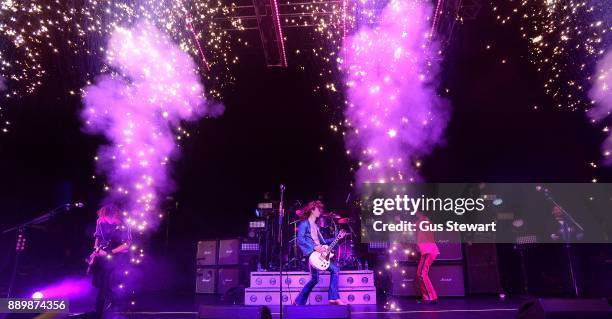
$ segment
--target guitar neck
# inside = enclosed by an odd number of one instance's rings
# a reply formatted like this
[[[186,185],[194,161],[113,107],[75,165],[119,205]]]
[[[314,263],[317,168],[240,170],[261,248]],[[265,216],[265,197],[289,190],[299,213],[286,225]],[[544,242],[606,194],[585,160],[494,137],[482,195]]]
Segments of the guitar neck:
[[[337,244],[339,240],[339,237],[336,237],[329,246],[329,250],[333,250],[333,249]]]

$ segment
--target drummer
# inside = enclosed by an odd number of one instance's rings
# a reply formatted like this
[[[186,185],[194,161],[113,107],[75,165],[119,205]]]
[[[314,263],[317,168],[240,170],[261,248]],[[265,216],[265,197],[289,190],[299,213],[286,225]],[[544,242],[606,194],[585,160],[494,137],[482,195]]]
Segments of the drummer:
[[[337,230],[336,219],[340,219],[342,217],[335,213],[324,213],[318,218],[316,222],[322,235],[327,238],[330,237],[335,237]]]

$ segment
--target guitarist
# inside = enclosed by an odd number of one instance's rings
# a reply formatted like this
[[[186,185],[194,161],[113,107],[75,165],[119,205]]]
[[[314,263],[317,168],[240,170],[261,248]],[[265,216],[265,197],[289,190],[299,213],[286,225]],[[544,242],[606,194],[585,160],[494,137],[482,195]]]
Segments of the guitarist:
[[[329,248],[326,244],[331,243],[335,238],[325,240],[322,236],[316,223],[322,212],[324,207],[323,203],[317,200],[309,203],[301,210],[297,212],[298,216],[302,219],[298,227],[297,242],[304,256],[309,256],[312,252],[317,251],[324,254]],[[340,299],[338,287],[339,275],[339,268],[335,262],[332,262],[328,270],[330,271],[330,283],[328,299],[330,304],[337,305],[342,305],[343,303]],[[295,301],[295,305],[305,305],[312,290],[319,281],[319,271],[315,268],[309,265],[310,269],[311,277],[309,281],[303,288]],[[343,231],[338,236],[339,240],[345,236]]]
[[[95,318],[101,318],[104,316],[109,304],[114,307],[117,300],[114,300],[113,287],[113,281],[115,283],[120,266],[126,265],[129,260],[128,252],[131,242],[131,235],[129,227],[123,224],[120,211],[117,206],[110,204],[102,207],[97,213],[98,216],[96,225],[94,251],[91,257],[93,277],[93,284],[98,290],[96,301]]]

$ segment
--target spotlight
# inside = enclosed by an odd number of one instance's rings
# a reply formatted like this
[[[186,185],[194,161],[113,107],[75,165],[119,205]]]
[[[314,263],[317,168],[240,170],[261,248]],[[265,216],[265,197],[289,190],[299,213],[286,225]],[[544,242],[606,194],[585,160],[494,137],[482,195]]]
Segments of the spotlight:
[[[44,296],[42,292],[38,291],[37,291],[33,293],[31,297],[33,298],[31,299],[42,299]]]

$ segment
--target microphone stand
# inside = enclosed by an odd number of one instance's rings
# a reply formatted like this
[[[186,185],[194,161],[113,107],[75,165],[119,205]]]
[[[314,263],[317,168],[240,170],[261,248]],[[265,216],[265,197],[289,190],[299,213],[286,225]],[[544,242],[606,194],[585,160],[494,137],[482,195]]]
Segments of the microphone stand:
[[[283,227],[284,209],[283,205],[284,197],[285,186],[281,184],[280,187],[280,192],[279,215],[279,236],[278,234],[279,242],[279,282],[280,286],[279,295],[279,318],[282,319],[283,317],[283,257]]]
[[[584,232],[584,228],[574,219],[572,215],[571,215],[560,205],[555,201],[551,194],[549,190],[545,190],[545,196],[554,206],[558,207],[563,214],[567,217],[568,217],[570,221],[582,231]]]
[[[565,243],[565,248],[568,260],[570,270],[570,274],[572,283],[574,290],[575,297],[579,297],[580,295],[573,267],[573,260],[570,248],[570,239],[569,235],[564,237],[563,239]],[[544,191],[545,198],[550,201],[554,206],[558,207],[563,214],[577,227],[584,233],[584,228],[560,205],[556,202],[551,193],[547,188]]]
[[[70,210],[72,203],[67,203],[69,204],[64,204],[57,207],[44,214],[41,215],[33,219],[6,229],[2,231],[2,234],[6,234],[15,230],[17,234],[16,240],[15,259],[7,291],[7,298],[12,298],[12,292],[16,279],[16,277],[19,266],[20,255],[25,248],[25,231],[27,227],[45,222],[51,219],[58,214],[62,212]]]

